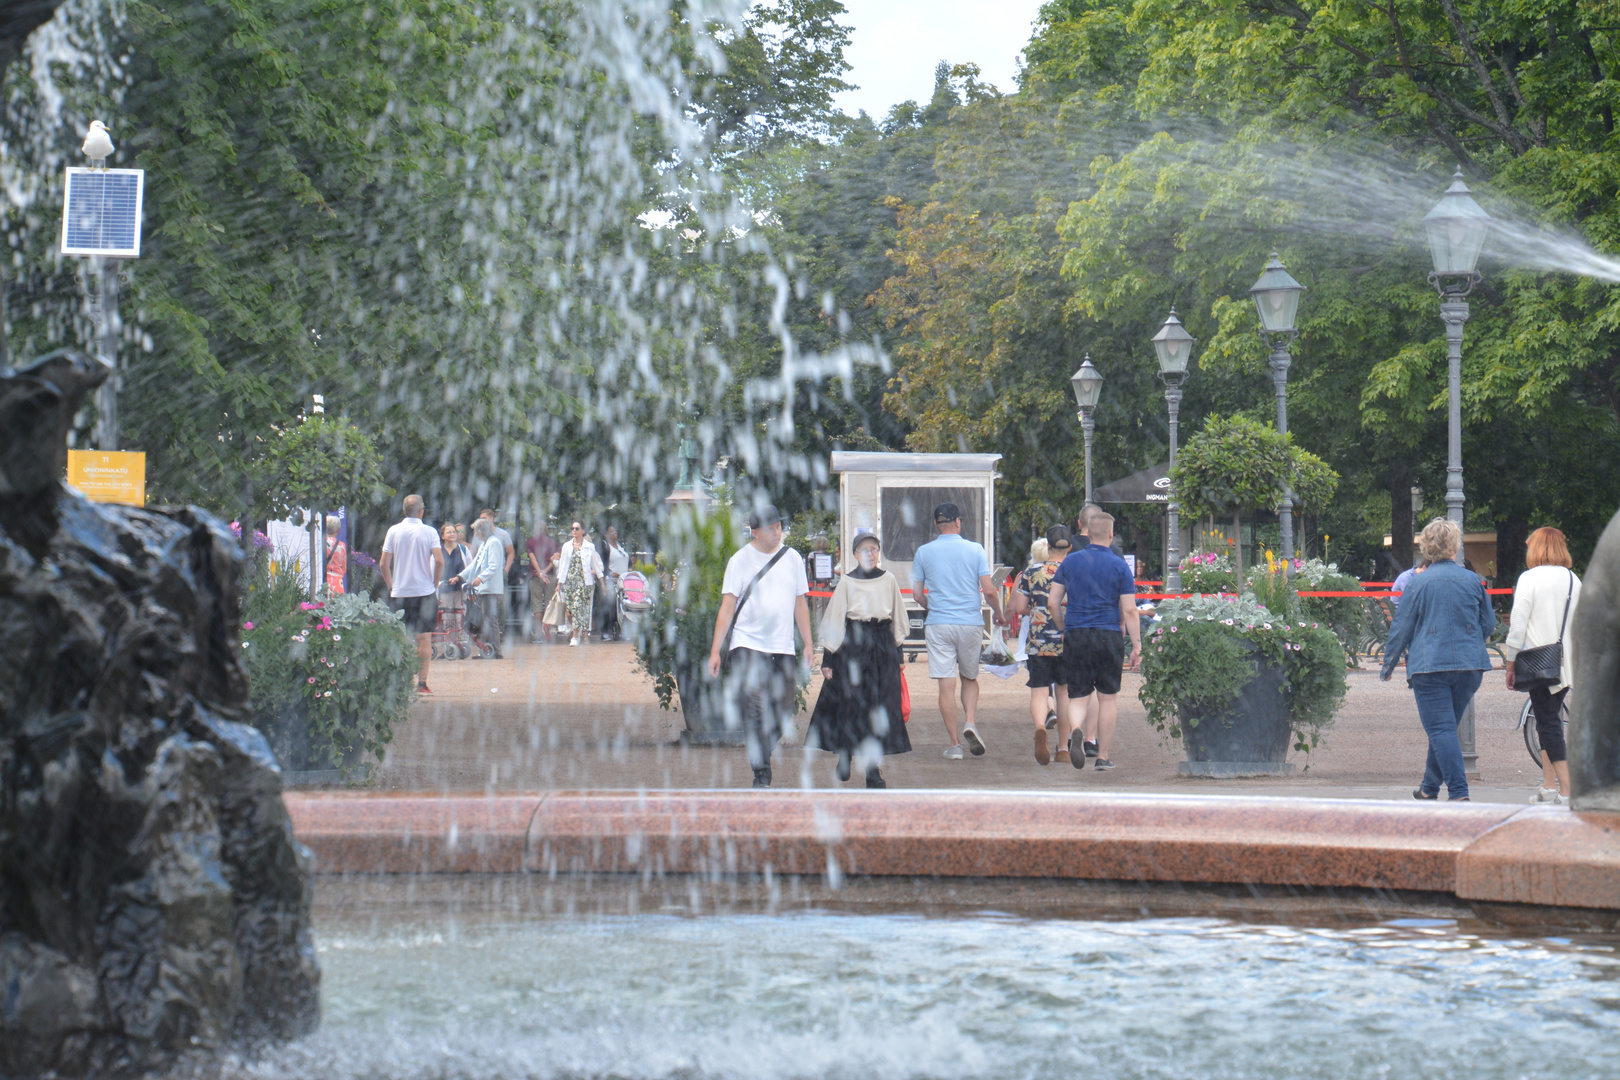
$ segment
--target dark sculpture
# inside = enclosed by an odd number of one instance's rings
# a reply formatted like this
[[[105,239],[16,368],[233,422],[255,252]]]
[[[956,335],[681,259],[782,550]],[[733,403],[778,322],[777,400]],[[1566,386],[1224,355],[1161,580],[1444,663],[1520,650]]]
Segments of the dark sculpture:
[[[1620,811],[1620,512],[1609,522],[1591,558],[1581,585],[1580,601],[1570,628],[1573,650],[1574,679],[1570,695],[1569,762],[1573,809]]]
[[[318,975],[310,919],[310,854],[293,839],[275,759],[248,718],[248,688],[236,635],[239,556],[229,530],[201,510],[97,505],[63,487],[67,429],[83,395],[107,376],[105,362],[80,353],[58,352],[17,373],[0,369],[0,1076],[133,1074],[158,1069],[229,1042],[291,1037],[310,1031],[318,1022]]]

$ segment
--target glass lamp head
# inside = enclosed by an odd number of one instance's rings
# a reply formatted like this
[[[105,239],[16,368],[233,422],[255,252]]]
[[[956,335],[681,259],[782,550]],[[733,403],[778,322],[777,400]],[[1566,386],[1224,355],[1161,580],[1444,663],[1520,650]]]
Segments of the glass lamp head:
[[[1172,308],[1165,322],[1152,339],[1162,375],[1179,375],[1186,372],[1195,338],[1188,334]]]
[[[1081,366],[1071,377],[1071,385],[1079,407],[1083,409],[1095,407],[1099,402],[1103,378],[1100,373],[1092,364],[1088,353]]]
[[[1470,275],[1474,273],[1478,258],[1489,230],[1491,218],[1472,197],[1458,168],[1451,185],[1438,203],[1423,219],[1435,272],[1441,275]]]
[[[1292,332],[1295,328],[1295,321],[1301,293],[1304,287],[1291,276],[1280,261],[1277,253],[1273,251],[1270,261],[1255,284],[1249,291],[1254,300],[1263,329],[1273,333]]]

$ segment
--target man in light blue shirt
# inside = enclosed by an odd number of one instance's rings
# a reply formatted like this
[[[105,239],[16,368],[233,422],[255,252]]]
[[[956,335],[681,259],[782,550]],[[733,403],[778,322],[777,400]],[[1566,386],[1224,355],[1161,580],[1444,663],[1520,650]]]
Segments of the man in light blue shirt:
[[[984,635],[980,596],[987,598],[997,625],[1005,624],[999,594],[990,576],[990,567],[984,546],[961,537],[961,511],[952,503],[942,503],[934,510],[934,523],[940,535],[917,550],[911,568],[913,598],[926,612],[925,636],[929,660],[929,675],[939,683],[939,705],[951,743],[943,755],[949,760],[962,760],[964,743],[975,757],[985,754],[985,744],[974,723],[979,692],[977,676]],[[958,737],[955,683],[959,673],[962,680],[961,700],[965,722]]]

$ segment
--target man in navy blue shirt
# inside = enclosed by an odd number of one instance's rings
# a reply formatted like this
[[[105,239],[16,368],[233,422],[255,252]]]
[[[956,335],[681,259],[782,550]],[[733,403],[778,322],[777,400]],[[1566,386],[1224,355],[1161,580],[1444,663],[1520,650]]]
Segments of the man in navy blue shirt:
[[[1127,562],[1111,550],[1114,520],[1111,515],[1096,512],[1086,524],[1090,544],[1073,552],[1063,561],[1049,589],[1049,617],[1064,631],[1063,667],[1069,695],[1070,761],[1075,768],[1084,769],[1086,758],[1082,736],[1088,720],[1088,706],[1096,709],[1097,753],[1095,768],[1103,771],[1114,767],[1108,755],[1117,717],[1116,698],[1121,685],[1125,656],[1123,627],[1131,642],[1129,665],[1134,667],[1140,658],[1140,621],[1135,602],[1135,582]],[[1095,705],[1089,704],[1095,690]]]

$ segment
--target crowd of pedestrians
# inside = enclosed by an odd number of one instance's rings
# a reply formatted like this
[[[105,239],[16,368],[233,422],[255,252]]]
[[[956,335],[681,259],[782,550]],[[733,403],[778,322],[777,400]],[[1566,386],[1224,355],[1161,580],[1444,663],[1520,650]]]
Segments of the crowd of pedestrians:
[[[728,726],[743,730],[755,786],[770,787],[773,748],[792,727],[798,693],[814,666],[813,641],[822,647],[820,691],[811,711],[804,745],[833,753],[840,782],[861,771],[869,788],[887,787],[880,770],[885,757],[910,752],[903,651],[917,616],[952,761],[986,755],[989,743],[979,726],[979,675],[987,628],[1026,619],[1022,644],[1036,761],[1108,770],[1123,672],[1140,662],[1142,633],[1133,568],[1113,550],[1114,518],[1089,504],[1070,527],[1056,524],[1032,545],[1029,566],[1013,578],[1005,612],[985,547],[963,536],[960,508],[943,502],[932,513],[936,536],[918,548],[910,566],[911,605],[900,580],[882,565],[883,541],[871,529],[857,531],[847,565],[818,609],[817,636],[812,638],[807,560],[784,543],[784,517],[768,505],[748,517],[750,541],[728,560],[707,667],[722,695]],[[1468,800],[1469,790],[1458,727],[1491,664],[1487,647],[1498,622],[1482,578],[1459,562],[1462,532],[1454,522],[1437,518],[1418,537],[1421,558],[1395,582],[1396,606],[1379,675],[1387,682],[1402,662],[1429,749],[1414,798]],[[430,639],[441,613],[467,612],[496,658],[502,656],[507,585],[517,551],[488,508],[470,526],[424,524],[424,500],[412,494],[404,500],[404,518],[387,531],[378,568],[389,597],[416,640],[421,663],[418,690],[429,694]],[[1573,674],[1565,641],[1582,589],[1564,537],[1556,528],[1540,528],[1526,542],[1526,570],[1517,581],[1504,644],[1506,688],[1528,693],[1544,771],[1535,802],[1567,803],[1570,789],[1564,720]],[[577,518],[560,544],[541,526],[525,544],[533,641],[546,640],[563,625],[575,647],[595,628],[604,641],[622,637],[610,591],[631,569],[630,557],[611,525],[597,545]],[[347,557],[334,517],[326,521],[328,568],[340,584]]]

